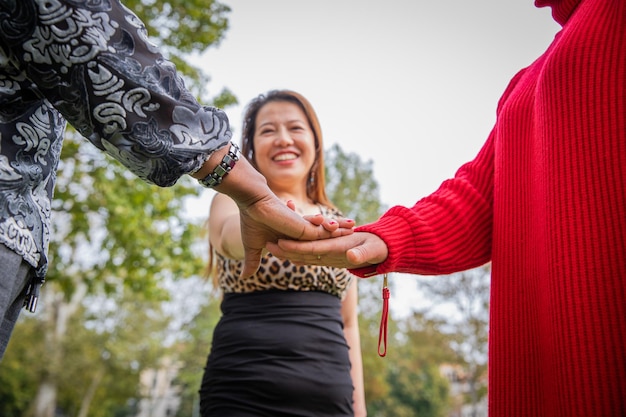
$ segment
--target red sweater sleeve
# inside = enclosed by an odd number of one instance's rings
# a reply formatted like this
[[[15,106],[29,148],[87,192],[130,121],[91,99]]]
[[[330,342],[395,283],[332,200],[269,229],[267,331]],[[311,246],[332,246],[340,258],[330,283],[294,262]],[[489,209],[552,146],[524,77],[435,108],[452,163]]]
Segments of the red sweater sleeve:
[[[385,241],[389,251],[387,259],[379,265],[351,270],[357,276],[364,277],[391,272],[431,275],[447,274],[473,268],[490,261],[492,240],[494,169],[494,129],[474,160],[463,165],[457,172],[454,177],[443,182],[436,192],[418,201],[413,207],[393,206],[376,222],[358,227],[355,230],[375,234]],[[523,69],[510,82],[498,104],[498,111],[525,72]]]
[[[388,246],[389,254],[385,262],[374,268],[356,269],[351,271],[360,277],[389,272],[397,272],[421,274],[445,274],[478,266],[489,261],[490,257],[492,196],[490,181],[492,167],[491,160],[493,156],[492,141],[487,141],[475,160],[461,167],[454,178],[444,182],[436,192],[420,200],[411,208],[395,206],[386,212],[377,222],[358,227],[357,231],[374,233],[383,239]]]

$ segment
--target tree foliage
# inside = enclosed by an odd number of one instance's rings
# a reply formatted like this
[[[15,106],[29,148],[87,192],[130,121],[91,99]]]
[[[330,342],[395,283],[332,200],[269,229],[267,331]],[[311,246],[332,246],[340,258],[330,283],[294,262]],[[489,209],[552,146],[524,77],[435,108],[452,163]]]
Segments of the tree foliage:
[[[31,403],[36,391],[40,363],[45,356],[39,323],[32,318],[22,317],[9,344],[7,351],[0,365],[0,416],[22,416]]]
[[[50,246],[51,264],[46,284],[42,289],[42,304],[33,325],[40,329],[28,341],[34,346],[46,346],[39,356],[47,360],[35,361],[38,389],[29,415],[50,416],[58,407],[76,416],[91,404],[84,399],[98,400],[99,411],[122,405],[130,398],[137,396],[138,376],[140,370],[154,363],[147,359],[157,356],[154,352],[163,350],[162,337],[157,336],[168,326],[158,304],[169,296],[162,286],[163,279],[189,277],[201,273],[203,266],[202,258],[193,249],[198,236],[198,226],[190,223],[183,218],[184,197],[196,194],[197,185],[189,183],[163,189],[139,181],[113,160],[98,153],[86,142],[66,139],[59,171],[56,197],[53,203],[53,241]],[[88,300],[105,299],[110,307],[101,306],[96,310],[85,308]],[[13,338],[19,340],[21,328],[17,328]],[[11,344],[7,356],[14,352]],[[94,392],[85,391],[90,386]]]
[[[450,305],[456,314],[454,319],[448,320],[445,331],[453,337],[450,345],[457,357],[456,362],[464,364],[466,371],[466,381],[469,388],[466,398],[463,402],[475,407],[482,397],[486,396],[486,388],[484,380],[487,369],[487,352],[488,342],[491,265],[487,264],[481,267],[442,277],[424,277],[419,280],[420,286],[425,293],[432,299]]]
[[[176,417],[191,417],[199,404],[199,396],[198,392],[200,387],[208,354],[210,350],[214,329],[221,314],[219,307],[221,299],[214,291],[208,290],[203,292],[206,300],[195,317],[184,325],[183,329],[186,336],[177,346],[178,357],[182,365],[174,382],[181,387],[181,404]]]
[[[216,0],[127,0],[123,3],[130,9],[134,11],[145,24],[149,35],[155,44],[159,45],[165,56],[175,64],[180,72],[186,79],[189,89],[195,93],[204,103],[209,101],[206,89],[209,84],[210,77],[204,70],[191,63],[190,56],[204,51],[208,48],[218,46],[229,27],[228,16],[230,7]],[[224,89],[219,95],[210,100],[218,107],[225,107],[237,102],[236,98],[229,89]]]
[[[385,358],[378,358],[371,351],[363,355],[369,355],[371,361],[376,361],[377,373],[366,378],[366,386],[369,385],[367,400],[368,415],[375,417],[397,416],[444,417],[450,408],[449,383],[440,373],[439,365],[454,360],[455,356],[449,345],[451,339],[441,331],[443,322],[429,318],[422,312],[415,312],[410,316],[403,318],[389,318],[389,346]],[[366,369],[365,374],[372,369]]]
[[[338,144],[334,144],[325,154],[326,168],[325,174],[327,186],[327,192],[331,200],[342,212],[346,217],[354,219],[357,225],[375,221],[382,213],[383,207],[380,201],[378,186],[373,171],[373,161],[362,161],[359,155],[355,153],[346,153]]]
[[[63,410],[66,415],[75,416],[107,417],[128,406],[128,398],[138,397],[138,375],[141,370],[154,365],[157,359],[163,355],[165,350],[162,342],[167,325],[157,302],[137,301],[132,297],[112,302],[115,297],[110,296],[100,301],[110,304],[109,308],[97,308],[90,312],[82,306],[67,324],[67,336],[62,341],[62,356],[59,362],[52,361],[50,347],[45,342],[47,322],[32,316],[23,316],[0,368],[0,416],[40,416],[36,411],[37,404],[33,401],[43,383],[54,382],[58,393],[53,409]]]

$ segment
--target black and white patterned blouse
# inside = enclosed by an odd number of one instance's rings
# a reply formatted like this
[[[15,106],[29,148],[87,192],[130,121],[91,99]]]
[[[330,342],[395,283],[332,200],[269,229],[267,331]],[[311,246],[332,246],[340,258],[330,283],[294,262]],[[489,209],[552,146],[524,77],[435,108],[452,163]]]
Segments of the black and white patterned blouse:
[[[51,203],[66,121],[97,147],[117,159],[143,180],[162,186],[172,186],[182,175],[196,172],[212,152],[228,143],[231,136],[227,116],[220,110],[200,105],[184,86],[172,63],[168,62],[148,40],[144,26],[135,15],[116,0],[0,0],[0,242],[23,256],[42,280],[46,273]]]

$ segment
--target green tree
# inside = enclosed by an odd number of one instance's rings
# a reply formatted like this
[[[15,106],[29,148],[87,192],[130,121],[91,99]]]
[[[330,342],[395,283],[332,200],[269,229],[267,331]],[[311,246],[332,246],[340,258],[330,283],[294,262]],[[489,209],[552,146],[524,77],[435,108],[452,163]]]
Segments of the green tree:
[[[367,367],[368,371],[376,370],[374,374],[367,375],[366,382],[369,388],[367,392],[367,403],[368,415],[374,417],[410,417],[414,416],[435,417],[447,416],[453,405],[448,381],[441,371],[441,365],[455,361],[456,356],[450,346],[450,337],[440,330],[444,323],[430,319],[422,312],[416,312],[407,317],[391,317],[389,321],[389,345],[386,356],[382,358],[376,355],[376,346],[369,346],[367,355],[373,364]]]
[[[164,353],[163,341],[167,325],[167,318],[163,316],[158,302],[143,299],[127,290],[127,295],[108,296],[103,300],[110,308],[85,309],[77,314],[68,326],[72,340],[65,340],[64,354],[72,360],[64,360],[62,372],[59,372],[57,408],[63,410],[69,415],[80,417],[104,417],[114,415],[116,411],[126,408],[130,397],[138,397],[138,381],[140,370],[153,366]],[[85,323],[84,317],[90,318]]]
[[[25,315],[21,318],[16,336],[12,340],[0,372],[0,415],[25,416],[35,414],[33,399],[36,395],[43,370],[56,375],[55,383],[57,387],[56,408],[64,411],[67,415],[78,416],[105,417],[114,415],[114,411],[126,407],[129,399],[137,397],[138,375],[141,370],[154,364],[164,351],[162,340],[167,329],[167,318],[160,312],[159,302],[146,300],[139,295],[127,292],[126,298],[118,294],[91,300],[89,309],[83,306],[68,320],[67,329],[68,337],[63,340],[64,357],[61,363],[42,364],[50,361],[49,348],[44,342],[47,323],[37,317]],[[108,304],[107,308],[100,306],[94,308],[94,304]]]
[[[221,298],[218,293],[212,290],[210,284],[207,283],[206,290],[201,292],[206,301],[202,306],[195,317],[182,327],[185,334],[176,348],[181,365],[175,382],[181,389],[181,403],[175,417],[192,417],[199,406],[199,390],[208,354],[210,350],[214,329],[221,315],[219,308]]]
[[[378,184],[374,175],[373,160],[362,161],[358,154],[345,152],[338,144],[334,144],[325,154],[326,169],[325,174],[327,186],[327,192],[330,199],[342,212],[346,217],[354,219],[357,225],[375,221],[382,213],[384,207],[380,201]]]
[[[415,312],[411,315],[399,321],[394,326],[390,326],[392,344],[385,359],[386,365],[385,381],[387,385],[387,392],[383,397],[373,398],[368,404],[368,415],[375,417],[386,417],[390,416],[407,417],[417,416],[424,417],[444,417],[450,408],[448,381],[440,374],[439,365],[456,357],[449,346],[449,338],[440,330],[443,322],[430,319],[422,312]]]
[[[448,319],[430,318],[423,312],[416,312],[406,319],[397,319],[390,311],[388,355],[384,358],[378,357],[378,338],[382,301],[381,296],[382,276],[359,281],[359,316],[361,333],[368,414],[374,416],[444,416],[455,403],[449,392],[447,379],[441,375],[440,366],[445,363],[460,363],[470,368],[471,403],[476,403],[485,392],[480,392],[478,382],[486,368],[486,346],[488,310],[488,281],[484,279],[488,272],[478,270],[454,276],[449,280],[442,278],[426,281],[422,288],[432,297],[443,302],[452,302],[456,304],[465,320],[451,324]],[[357,154],[344,152],[339,145],[334,144],[326,155],[326,174],[329,196],[347,217],[355,219],[357,225],[375,221],[385,209],[379,200],[378,185],[374,177],[372,161],[363,162]],[[393,279],[390,275],[389,286],[393,296]]]
[[[425,277],[419,278],[420,287],[431,299],[450,305],[455,314],[453,319],[448,320],[446,332],[452,335],[453,339],[451,345],[457,357],[456,362],[465,365],[469,390],[467,397],[463,402],[472,406],[472,415],[476,415],[476,407],[478,403],[486,394],[486,387],[482,381],[487,369],[487,359],[491,265],[487,264],[481,267],[443,277]]]
[[[23,315],[9,344],[6,354],[3,359],[0,368],[0,416],[22,416],[29,406],[36,392],[38,378],[37,367],[44,356],[44,347],[38,322],[35,318]]]
[[[215,47],[219,45],[229,27],[228,14],[231,10],[229,6],[214,0],[125,0],[124,4],[130,9],[134,11],[145,24],[150,37],[161,49],[165,56],[173,62],[186,80],[189,88],[203,102],[210,102],[219,107],[225,107],[236,102],[236,98],[228,89],[224,89],[217,97],[209,98],[206,89],[209,84],[210,77],[203,69],[191,64],[189,57],[204,51],[209,47]]]

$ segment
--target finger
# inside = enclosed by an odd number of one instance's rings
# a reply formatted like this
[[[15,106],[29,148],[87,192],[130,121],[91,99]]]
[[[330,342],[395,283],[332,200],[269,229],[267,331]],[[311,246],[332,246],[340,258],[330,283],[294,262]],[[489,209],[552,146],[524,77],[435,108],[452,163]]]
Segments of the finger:
[[[354,229],[352,228],[347,229],[345,228],[338,228],[338,229],[332,232],[331,231],[330,237],[332,238],[350,235],[354,233]]]
[[[362,245],[357,247],[353,248],[346,251],[346,258],[348,262],[354,265],[359,265],[367,262],[367,256],[366,251]]]
[[[350,229],[354,228],[355,224],[355,221],[352,219],[338,219],[339,228],[343,228]]]
[[[317,214],[315,215],[304,215],[303,218],[308,221],[312,224],[316,226],[320,225],[326,220],[322,214]]]
[[[279,239],[275,246],[275,250],[278,249],[284,254],[287,253],[290,255],[295,254],[310,254],[308,253],[316,254],[315,249],[316,241],[297,241],[285,239]]]
[[[322,225],[326,231],[333,232],[337,230],[339,226],[338,222],[334,220],[331,220],[325,219]]]
[[[279,256],[279,254],[284,254],[281,249],[276,243],[272,242],[267,242],[265,247],[271,254],[275,256]]]
[[[258,249],[245,248],[243,268],[239,278],[245,279],[250,277],[256,273],[260,264],[262,250]]]
[[[266,245],[266,249],[274,256],[281,259],[288,259],[296,265],[302,265],[306,264],[305,255],[290,253],[282,250],[277,244],[269,241]],[[308,255],[309,257],[312,255]]]
[[[315,225],[323,225],[326,230],[330,231],[334,231],[338,229],[352,229],[356,226],[354,220],[350,219],[333,219],[324,217],[322,214],[317,214],[315,215],[304,215],[303,218],[311,223]]]
[[[293,200],[288,200],[286,203],[287,207],[291,209],[292,211],[296,211],[296,206]]]
[[[346,258],[349,263],[353,265],[362,265],[367,264],[372,265],[384,262],[387,256],[386,246],[381,246],[371,241],[366,241],[359,245],[349,249],[346,252]]]
[[[306,215],[300,218],[307,220],[300,235],[290,237],[295,237],[296,240],[314,240],[325,239],[352,234],[354,224],[350,222],[343,223],[350,227],[340,227],[339,222],[335,219],[327,218],[320,214],[314,215]]]

